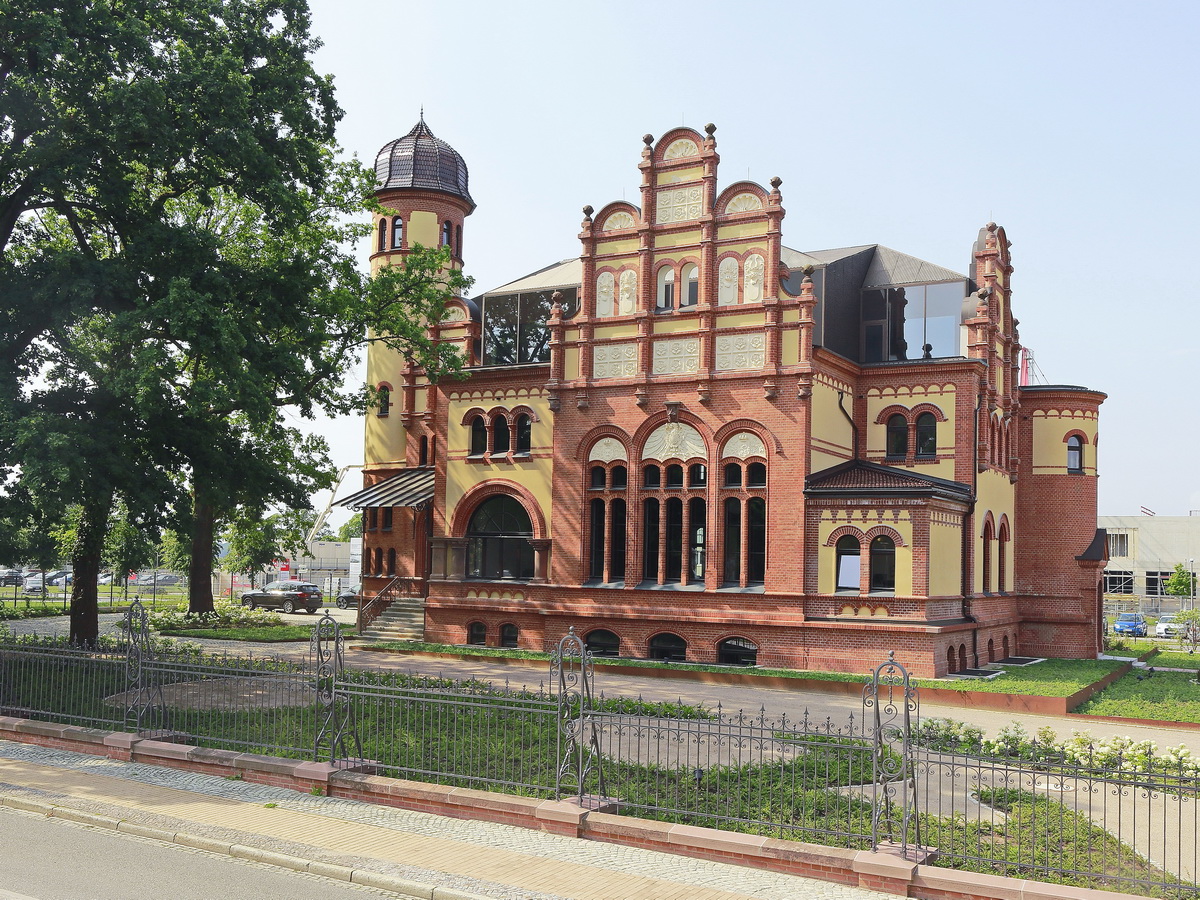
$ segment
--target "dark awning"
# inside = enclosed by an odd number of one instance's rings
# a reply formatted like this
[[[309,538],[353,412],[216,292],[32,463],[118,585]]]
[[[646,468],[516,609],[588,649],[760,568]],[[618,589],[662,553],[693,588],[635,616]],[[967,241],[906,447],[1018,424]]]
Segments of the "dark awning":
[[[362,490],[336,501],[336,505],[357,509],[373,507],[406,507],[421,508],[433,499],[435,470],[432,466],[408,469]]]

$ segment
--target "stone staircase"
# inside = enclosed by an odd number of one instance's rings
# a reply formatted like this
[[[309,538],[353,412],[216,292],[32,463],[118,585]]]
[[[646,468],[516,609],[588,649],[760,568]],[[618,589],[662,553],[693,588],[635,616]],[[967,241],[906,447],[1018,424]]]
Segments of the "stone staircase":
[[[390,604],[370,625],[363,629],[360,636],[362,640],[369,642],[400,641],[405,640],[424,640],[424,597],[396,596]]]

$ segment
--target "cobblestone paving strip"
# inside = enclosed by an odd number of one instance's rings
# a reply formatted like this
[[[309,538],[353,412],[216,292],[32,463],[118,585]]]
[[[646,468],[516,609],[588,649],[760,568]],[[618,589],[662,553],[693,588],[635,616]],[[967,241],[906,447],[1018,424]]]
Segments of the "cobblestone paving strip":
[[[233,842],[248,842],[247,833],[260,835],[259,845],[276,852],[340,865],[363,866],[369,857],[364,851],[367,840],[393,860],[374,858],[370,870],[505,900],[629,900],[636,897],[663,900],[676,896],[690,900],[732,900],[750,897],[768,900],[881,900],[887,895],[863,889],[634,848],[585,841],[504,825],[446,818],[341,799],[311,796],[284,789],[0,740],[0,792],[77,806],[90,803],[98,814],[114,816],[114,809],[134,812],[114,817],[147,824],[184,819],[190,832]],[[66,791],[70,772],[127,782],[107,789],[87,780],[79,790]],[[140,801],[133,784],[146,785],[146,798]],[[395,849],[402,845],[404,862],[397,861]],[[317,833],[331,835],[329,840],[312,840]],[[154,788],[185,792],[176,797]],[[390,829],[392,837],[372,829]]]

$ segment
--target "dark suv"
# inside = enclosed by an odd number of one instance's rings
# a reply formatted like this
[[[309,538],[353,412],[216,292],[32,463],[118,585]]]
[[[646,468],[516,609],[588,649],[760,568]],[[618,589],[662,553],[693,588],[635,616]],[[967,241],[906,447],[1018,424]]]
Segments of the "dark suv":
[[[269,582],[264,587],[244,593],[241,599],[242,605],[252,609],[260,607],[267,608],[277,608],[286,613],[303,610],[311,614],[323,607],[323,596],[317,585],[305,582],[286,580]]]
[[[361,582],[341,591],[337,596],[335,602],[338,609],[346,609],[350,607],[357,607],[360,603],[362,586]]]

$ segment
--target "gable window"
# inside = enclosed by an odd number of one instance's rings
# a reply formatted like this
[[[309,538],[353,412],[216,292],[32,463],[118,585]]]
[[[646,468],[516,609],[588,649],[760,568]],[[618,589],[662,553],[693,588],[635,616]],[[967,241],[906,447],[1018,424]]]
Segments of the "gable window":
[[[1067,471],[1071,474],[1083,474],[1084,470],[1084,459],[1083,440],[1077,435],[1072,435],[1067,442]]]
[[[886,535],[878,535],[872,541],[870,547],[870,588],[872,592],[886,592],[895,590],[895,574],[896,566],[894,541]]]
[[[926,412],[917,417],[916,424],[916,458],[932,458],[936,456],[937,450],[937,418],[931,413]]]
[[[391,245],[393,249],[401,249],[403,244],[404,230],[403,219],[399,216],[395,216],[392,220],[392,238]]]
[[[861,555],[861,549],[858,539],[851,535],[846,535],[838,539],[835,550],[836,560],[836,591],[860,591]]]
[[[907,456],[908,444],[908,421],[902,414],[897,413],[888,418],[886,428],[886,456],[891,459],[903,459]]]

